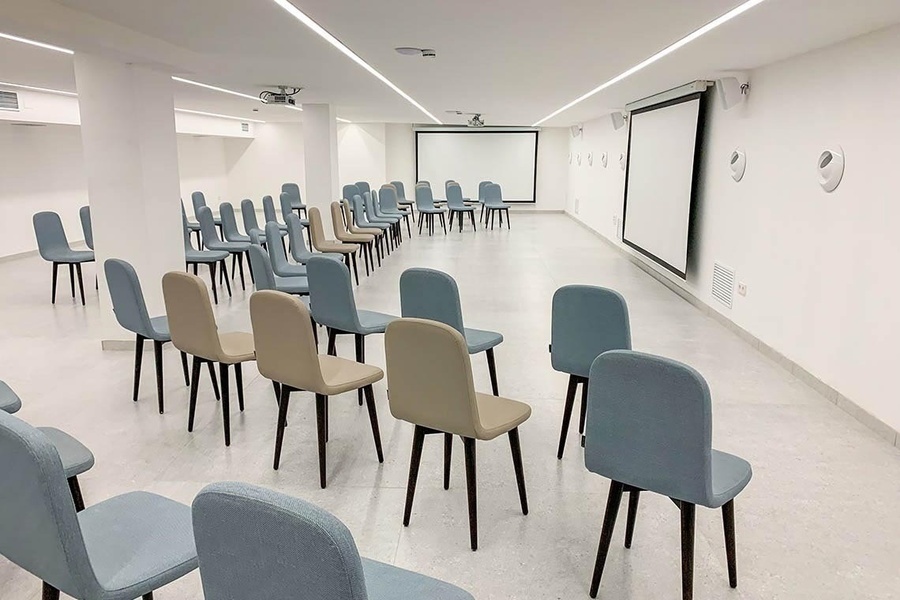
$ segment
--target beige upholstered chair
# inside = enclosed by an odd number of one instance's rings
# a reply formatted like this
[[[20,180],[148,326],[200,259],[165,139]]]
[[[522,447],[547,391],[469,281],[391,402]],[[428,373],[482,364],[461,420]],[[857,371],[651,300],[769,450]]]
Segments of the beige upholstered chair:
[[[330,207],[334,234],[338,241],[350,244],[357,244],[362,250],[367,277],[370,273],[370,264],[374,270],[374,261],[372,257],[371,249],[377,236],[371,234],[363,233],[354,233],[348,230],[344,222],[344,216],[339,202],[336,201],[331,203]]]
[[[310,207],[308,210],[309,230],[310,240],[314,248],[320,252],[325,253],[333,253],[342,254],[349,270],[352,266],[357,285],[359,284],[356,256],[359,246],[353,242],[353,244],[336,241],[328,240],[325,235],[321,214],[317,207]]]
[[[361,234],[368,234],[374,236],[374,241],[373,245],[379,268],[381,266],[381,262],[383,251],[384,236],[385,230],[377,228],[359,227],[355,225],[349,202],[345,199],[340,201],[342,212],[347,229],[352,233]]]
[[[230,446],[229,367],[234,366],[239,406],[240,410],[244,411],[244,405],[241,364],[255,359],[254,342],[252,334],[244,332],[219,333],[207,290],[202,280],[195,275],[179,272],[169,272],[163,276],[163,291],[172,342],[177,349],[194,357],[191,379],[188,431],[192,431],[195,413],[200,371],[203,363],[219,363],[222,392],[222,403],[225,445]]]
[[[465,339],[452,327],[433,321],[403,318],[395,321],[387,326],[385,341],[390,406],[393,417],[415,424],[415,429],[403,525],[408,527],[425,434],[445,433],[444,488],[449,489],[450,462],[453,434],[462,437],[464,443],[467,483],[471,548],[477,550],[477,522],[475,440],[490,440],[508,433],[523,514],[527,515],[528,509],[518,432],[518,426],[530,417],[532,408],[528,405],[511,399],[475,392],[469,355]]]
[[[319,455],[320,486],[326,488],[326,443],[328,439],[328,398],[332,396],[359,389],[364,389],[379,464],[384,461],[372,385],[384,377],[382,369],[333,356],[319,355],[315,345],[309,311],[303,303],[288,294],[275,291],[262,291],[252,294],[250,301],[250,314],[257,350],[257,362],[260,373],[279,385],[279,411],[273,467],[278,470],[290,396],[292,391],[308,391],[316,394],[317,427]]]

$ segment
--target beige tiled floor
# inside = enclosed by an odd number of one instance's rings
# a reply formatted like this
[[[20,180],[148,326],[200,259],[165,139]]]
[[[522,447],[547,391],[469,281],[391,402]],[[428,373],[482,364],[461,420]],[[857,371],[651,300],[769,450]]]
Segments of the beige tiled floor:
[[[187,502],[208,482],[229,479],[269,486],[303,497],[332,511],[350,527],[362,554],[454,582],[472,591],[479,600],[510,598],[586,598],[609,483],[585,471],[576,436],[571,434],[564,461],[555,457],[566,378],[549,367],[550,296],[558,286],[575,282],[599,284],[620,290],[629,302],[635,348],[686,361],[706,376],[713,390],[715,446],[747,458],[756,475],[736,505],[740,588],[728,589],[720,517],[715,511],[698,511],[695,598],[800,599],[897,598],[900,594],[900,453],[717,323],[699,313],[563,215],[513,215],[513,230],[456,233],[411,239],[357,290],[361,308],[398,313],[398,277],[407,266],[429,266],[450,272],[459,282],[467,325],[501,331],[507,340],[496,350],[501,393],[531,403],[535,414],[521,429],[531,514],[520,515],[508,445],[503,439],[480,445],[478,454],[480,551],[469,551],[462,450],[455,450],[451,491],[441,490],[441,443],[431,438],[426,444],[411,527],[401,527],[412,427],[391,419],[383,384],[376,388],[386,461],[378,466],[366,416],[351,393],[333,400],[327,490],[318,489],[314,406],[300,395],[293,401],[280,471],[271,468],[276,413],[270,385],[250,366],[245,371],[246,413],[232,412],[232,447],[223,447],[220,410],[204,377],[194,434],[186,432],[187,397],[176,352],[166,349],[166,415],[157,414],[151,355],[147,353],[140,402],[131,402],[132,353],[99,351],[97,293],[89,288],[87,309],[68,300],[64,279],[60,303],[49,305],[49,267],[36,257],[0,264],[0,375],[20,393],[25,405],[19,416],[31,423],[65,428],[94,450],[97,466],[81,479],[88,504],[127,490],[147,489]],[[623,514],[604,576],[601,599],[677,598],[680,584],[678,514],[668,499],[644,494],[632,551],[622,548]],[[0,600],[38,599],[39,582],[0,557]],[[246,291],[217,308],[222,328],[249,328]],[[159,600],[202,598],[196,574],[159,591]],[[490,389],[484,357],[474,357],[476,386]],[[383,366],[382,340],[375,336],[368,341],[368,360]],[[352,357],[352,340],[340,340],[339,353]]]

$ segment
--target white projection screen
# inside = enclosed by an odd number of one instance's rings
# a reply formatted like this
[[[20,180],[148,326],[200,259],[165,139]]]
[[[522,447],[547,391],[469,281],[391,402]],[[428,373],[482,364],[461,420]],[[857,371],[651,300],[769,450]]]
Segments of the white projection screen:
[[[697,93],[631,112],[623,233],[623,242],[640,253],[681,277],[686,278],[691,217],[702,132],[704,95]]]
[[[538,131],[505,132],[497,131],[432,132],[419,130],[416,134],[416,180],[430,181],[435,198],[444,198],[444,185],[446,180],[454,180],[460,183],[464,197],[477,198],[479,182],[487,180],[500,184],[504,202],[535,202]]]

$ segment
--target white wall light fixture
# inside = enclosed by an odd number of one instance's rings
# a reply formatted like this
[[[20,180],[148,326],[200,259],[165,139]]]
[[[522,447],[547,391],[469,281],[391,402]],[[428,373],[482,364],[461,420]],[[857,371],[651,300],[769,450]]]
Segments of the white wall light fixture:
[[[845,157],[841,146],[835,145],[825,150],[820,154],[817,165],[820,186],[827,192],[831,192],[835,190],[841,182],[844,173],[845,163]]]
[[[608,162],[608,153],[606,152],[602,152],[600,159],[601,164],[603,168],[607,168]]]
[[[737,147],[730,155],[729,167],[732,179],[736,182],[740,182],[745,174],[747,160],[745,151],[741,147]]]
[[[626,154],[624,153],[620,153],[619,162],[621,169],[621,170],[625,171],[626,170],[627,162]]]
[[[578,153],[577,156],[577,165],[580,167],[582,163],[582,158],[581,153]]]
[[[589,152],[587,155],[588,165],[589,166],[593,166],[593,152]]]

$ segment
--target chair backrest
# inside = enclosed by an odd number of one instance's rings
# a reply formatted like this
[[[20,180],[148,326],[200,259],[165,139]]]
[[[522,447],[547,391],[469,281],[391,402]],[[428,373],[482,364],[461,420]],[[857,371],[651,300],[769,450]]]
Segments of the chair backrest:
[[[367,220],[371,222],[379,222],[380,220],[375,207],[376,202],[374,200],[371,192],[364,192],[364,200],[365,212]]]
[[[430,181],[426,180],[419,180],[416,185],[425,185],[429,187],[430,188],[431,186]]]
[[[342,195],[344,199],[348,200],[352,200],[353,196],[360,195],[361,197],[362,191],[354,184],[347,184],[342,187]]]
[[[269,379],[295,388],[314,392],[325,389],[312,327],[309,310],[299,299],[278,291],[259,291],[250,296],[250,315],[255,343],[257,366],[260,374]]]
[[[94,246],[91,216],[90,206],[82,206],[79,210],[79,214],[85,243],[89,249],[93,250]]]
[[[404,184],[400,181],[391,181],[391,185],[393,185],[396,191],[399,200],[406,201]]]
[[[353,220],[357,227],[365,228],[370,225],[366,214],[362,198],[360,195],[354,195],[350,200],[351,209]]]
[[[316,322],[321,325],[343,331],[354,332],[359,330],[360,326],[349,269],[344,263],[321,256],[314,256],[307,262],[307,275],[309,283],[311,313]]]
[[[624,298],[616,291],[596,286],[582,285],[566,285],[555,291],[552,302],[551,337],[551,362],[554,369],[566,373],[587,377],[595,358],[606,351],[620,349],[631,350],[631,338],[628,309]]]
[[[405,317],[431,320],[449,325],[464,335],[464,327],[458,288],[454,279],[444,272],[425,268],[409,268],[401,274],[400,283],[401,316]]]
[[[240,233],[236,220],[233,207],[230,203],[225,202],[220,204],[219,211],[222,227],[223,235],[226,241],[245,242],[247,236]]]
[[[191,194],[192,205],[194,209],[195,218],[196,216],[197,218],[199,209],[207,206],[204,193],[200,191],[196,191]]]
[[[202,280],[197,276],[182,272],[168,272],[163,277],[163,292],[171,338],[174,346],[182,352],[208,360],[217,362],[222,353],[215,319],[207,288]]]
[[[359,181],[355,183],[356,187],[358,188],[360,192],[365,193],[371,191],[371,188],[368,182],[363,181]]]
[[[273,198],[269,195],[267,195],[262,198],[263,209],[264,211],[264,217],[266,222],[274,222],[279,223],[278,221]]]
[[[107,259],[104,264],[104,268],[108,290],[111,298],[114,314],[119,324],[127,330],[147,338],[151,337],[153,330],[138,275],[132,265],[121,259]]]
[[[70,248],[60,217],[57,213],[50,211],[37,212],[33,217],[33,225],[40,255],[46,260],[52,261],[56,252],[64,251],[68,252]]]
[[[383,212],[393,212],[395,213],[399,211],[399,206],[397,202],[397,192],[394,186],[390,184],[384,184],[380,190],[380,206]]]
[[[308,211],[309,231],[311,242],[314,248],[319,249],[327,242],[325,235],[320,212],[317,207],[310,207]]]
[[[290,192],[286,192],[282,191],[279,197],[280,205],[282,216],[283,221],[286,222],[286,220],[289,215],[294,213],[293,208],[293,201],[294,197]]]
[[[22,405],[21,400],[12,388],[4,381],[0,380],[0,410],[12,414],[20,410]]]
[[[293,214],[288,216],[286,223],[287,228],[291,255],[298,263],[304,263],[313,255],[308,249],[305,241],[303,237],[303,230],[304,228],[298,215]],[[282,244],[279,240],[278,245]]]
[[[188,221],[186,216],[183,211],[182,217],[183,225],[183,235],[184,247],[186,252],[197,251],[193,246],[191,239],[191,233],[188,225]]]
[[[271,264],[272,269],[277,272],[286,269],[290,264],[287,258],[281,235],[280,227],[277,223],[269,222],[265,225],[266,241],[266,246]]]
[[[245,230],[249,235],[252,230],[260,230],[257,218],[255,207],[251,199],[244,199],[241,203],[241,211]]]
[[[483,202],[485,198],[485,190],[486,186],[491,184],[491,181],[481,181],[478,186],[478,201]]]
[[[204,245],[208,247],[217,242],[221,242],[214,220],[213,214],[207,206],[202,206],[198,209],[197,216],[199,222]]]
[[[479,438],[482,434],[469,356],[465,340],[460,333],[450,326],[432,321],[403,318],[392,322],[387,326],[385,337],[386,366],[388,381],[390,410],[395,418],[440,431],[472,438]]]
[[[326,511],[300,499],[249,484],[226,482],[209,485],[200,492],[193,502],[192,517],[204,595],[207,600],[221,600],[233,598],[313,598],[317,600],[367,600],[367,595],[362,562],[350,531],[335,517]]]
[[[290,194],[291,199],[294,204],[291,206],[301,207],[303,206],[300,189],[298,183],[284,183],[281,188],[281,192]]]
[[[677,499],[708,506],[711,496],[711,401],[708,387],[702,376],[689,366],[661,357],[624,350],[613,350],[600,355],[591,366],[586,429],[585,464],[588,470],[617,481]]]
[[[99,587],[90,564],[75,509],[57,449],[42,432],[13,416],[0,410],[0,482],[0,554],[12,562],[63,592],[81,598],[99,595]]]
[[[423,208],[428,209],[434,209],[435,206],[432,191],[430,186],[421,183],[416,185],[415,190],[415,197],[416,205],[419,210]]]
[[[502,203],[502,193],[500,185],[495,183],[490,183],[485,186],[484,193],[484,201],[488,203]]]
[[[354,221],[353,215],[350,208],[350,202],[346,199],[341,201],[341,207],[344,218],[344,220],[347,225],[347,229],[353,232],[353,230],[356,225]]]
[[[335,201],[330,204],[330,210],[333,230],[336,239],[340,240],[348,231],[344,224],[344,219],[340,203]]]
[[[248,249],[249,257],[250,267],[254,275],[254,281],[256,289],[260,291],[276,289],[276,280],[270,257],[267,254],[260,246],[254,244]],[[282,246],[279,242],[278,247]]]
[[[449,179],[445,181],[445,194],[450,186],[453,184],[458,184],[455,180]]]
[[[465,208],[465,204],[460,185],[454,182],[448,182],[446,190],[446,197],[448,206],[452,208]]]

